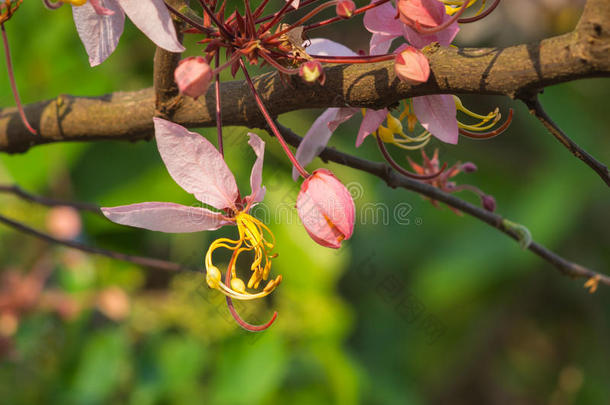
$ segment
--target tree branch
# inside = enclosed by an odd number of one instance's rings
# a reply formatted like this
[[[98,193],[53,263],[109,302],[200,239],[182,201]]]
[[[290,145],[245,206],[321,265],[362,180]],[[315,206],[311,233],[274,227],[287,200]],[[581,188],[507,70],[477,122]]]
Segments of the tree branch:
[[[593,169],[608,186],[610,186],[610,173],[607,167],[583,149],[562,131],[546,112],[541,104],[537,95],[534,95],[529,97],[525,97],[521,100],[529,107],[530,111],[547,129],[552,135],[576,157]]]
[[[414,86],[400,81],[395,75],[392,61],[372,64],[330,65],[326,66],[326,82],[324,86],[304,84],[297,76],[287,82],[273,72],[258,77],[255,84],[267,108],[273,116],[305,108],[354,106],[380,109],[408,97],[442,93],[457,94],[461,93],[506,95],[514,98],[535,93],[546,86],[584,78],[610,76],[610,40],[607,27],[610,17],[607,2],[603,0],[589,0],[582,21],[574,32],[533,43],[501,48],[452,48],[430,47],[425,51],[431,65],[431,77],[427,83]],[[130,140],[148,139],[152,133],[152,118],[155,113],[155,92],[151,88],[132,92],[118,92],[98,97],[77,97],[65,95],[26,106],[26,114],[40,133],[35,137],[23,127],[15,108],[0,109],[0,151],[12,153],[24,152],[34,145],[62,141],[90,141],[107,139]],[[221,85],[223,120],[224,125],[240,125],[255,127],[263,125],[263,119],[244,81],[225,82]],[[196,101],[190,98],[175,97],[172,120],[187,127],[207,127],[215,125],[215,95],[212,87],[206,95]]]
[[[517,241],[521,241],[521,235],[506,225],[503,217],[478,207],[443,191],[429,184],[409,178],[398,173],[384,163],[370,161],[329,148],[325,148],[320,157],[324,160],[332,161],[373,175],[383,180],[392,188],[400,187],[439,201],[468,214],[488,224]],[[575,278],[595,279],[600,283],[610,286],[610,276],[599,273],[567,260],[538,243],[531,241],[526,247],[531,251],[552,265],[563,274]],[[296,147],[300,144],[302,138],[286,127],[278,123],[278,127],[288,143]]]

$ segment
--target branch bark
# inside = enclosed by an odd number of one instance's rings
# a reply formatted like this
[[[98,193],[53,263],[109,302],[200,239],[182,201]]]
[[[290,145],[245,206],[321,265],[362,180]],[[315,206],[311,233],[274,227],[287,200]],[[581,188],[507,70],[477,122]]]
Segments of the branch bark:
[[[460,94],[464,93],[506,95],[513,98],[525,98],[550,85],[586,78],[610,76],[610,42],[608,24],[610,20],[610,8],[607,0],[589,0],[577,29],[571,33],[533,43],[501,48],[449,48],[431,47],[424,51],[430,60],[431,76],[427,83],[415,86],[402,82],[395,76],[391,61],[373,64],[331,65],[326,66],[326,82],[324,86],[304,84],[299,78],[294,77],[286,81],[273,72],[256,78],[255,85],[265,104],[273,116],[305,108],[353,106],[379,109],[409,97],[441,93]],[[98,97],[77,97],[65,95],[26,106],[26,115],[39,131],[37,136],[28,133],[21,123],[16,108],[0,109],[0,151],[11,153],[25,152],[34,145],[62,141],[89,141],[111,139],[136,141],[150,138],[152,131],[152,118],[159,109],[153,88],[132,92],[118,92]],[[263,126],[263,119],[244,82],[234,81],[221,84],[223,120],[225,125]],[[197,101],[170,94],[172,120],[187,127],[207,127],[215,125],[215,95],[213,87]]]

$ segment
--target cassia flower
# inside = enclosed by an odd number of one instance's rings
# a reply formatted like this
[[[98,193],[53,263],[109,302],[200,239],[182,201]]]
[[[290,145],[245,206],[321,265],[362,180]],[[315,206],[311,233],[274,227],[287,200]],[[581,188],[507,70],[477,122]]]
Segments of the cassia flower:
[[[264,142],[255,134],[249,133],[249,142],[257,157],[252,169],[250,181],[252,192],[248,197],[241,198],[233,175],[218,150],[201,135],[190,132],[181,126],[159,118],[154,118],[155,135],[159,152],[171,177],[186,191],[203,203],[221,211],[217,212],[201,207],[189,207],[173,203],[149,202],[102,209],[103,214],[112,221],[121,224],[156,231],[172,233],[182,233],[214,230],[227,225],[237,225],[239,239],[219,238],[211,244],[205,256],[206,278],[208,285],[235,299],[248,300],[264,297],[274,290],[281,281],[281,276],[269,281],[262,291],[253,293],[246,289],[257,289],[262,281],[268,279],[271,267],[271,261],[276,255],[271,253],[275,245],[274,237],[268,227],[249,214],[249,209],[264,198],[265,188],[261,186],[264,151]],[[230,276],[229,286],[222,281],[220,269],[213,263],[213,252],[220,247],[234,252],[229,268]],[[254,256],[251,266],[252,276],[246,285],[237,275],[235,269],[236,258],[243,252],[252,252]]]

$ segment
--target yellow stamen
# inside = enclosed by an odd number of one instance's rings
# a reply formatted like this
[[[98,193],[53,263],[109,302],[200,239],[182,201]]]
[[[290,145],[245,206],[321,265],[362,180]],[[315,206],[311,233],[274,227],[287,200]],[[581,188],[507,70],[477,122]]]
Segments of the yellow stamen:
[[[275,258],[278,254],[271,254],[271,250],[275,247],[275,239],[269,228],[259,220],[244,212],[238,212],[233,219],[237,225],[239,236],[238,241],[220,237],[211,244],[206,254],[205,263],[207,271],[206,280],[209,286],[232,298],[242,300],[250,300],[264,297],[273,291],[281,281],[281,275],[274,280],[269,281],[262,291],[255,293],[250,293],[246,289],[258,289],[260,282],[268,278],[271,266],[271,259]],[[230,267],[227,270],[230,276],[230,287],[223,283],[220,270],[213,264],[212,257],[214,250],[222,248],[234,251]],[[251,267],[252,275],[246,286],[243,280],[237,277],[235,269],[238,255],[246,251],[252,252],[254,257]],[[271,236],[271,242],[265,238],[266,234]]]

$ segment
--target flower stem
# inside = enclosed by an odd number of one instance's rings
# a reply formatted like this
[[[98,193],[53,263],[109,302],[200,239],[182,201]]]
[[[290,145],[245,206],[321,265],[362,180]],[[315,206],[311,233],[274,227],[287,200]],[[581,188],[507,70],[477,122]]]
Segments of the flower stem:
[[[4,24],[0,24],[0,26],[5,52],[7,70],[11,87],[18,111],[22,121],[28,131],[35,135],[38,133],[34,130],[28,121],[23,108],[19,95],[15,79],[14,74],[10,52],[9,44]]]
[[[215,85],[216,107],[216,121],[218,141],[217,144],[218,149],[221,155],[224,157],[223,142],[222,121],[221,110],[221,97],[220,88],[219,73],[215,73]],[[215,70],[218,71],[220,56],[218,52],[215,57]]]
[[[338,16],[316,23],[309,25],[304,27],[304,31],[306,31],[330,24],[341,20],[345,20],[345,18]],[[381,0],[363,7],[357,9],[353,11],[352,16],[363,13],[371,9],[386,3],[391,0]]]
[[[310,175],[297,160],[291,151],[283,137],[274,122],[259,96],[242,59],[239,59],[240,66],[245,76],[246,81],[249,86],[257,104],[267,123],[272,133],[278,140],[284,151],[293,165],[304,179],[308,178]]]

